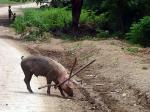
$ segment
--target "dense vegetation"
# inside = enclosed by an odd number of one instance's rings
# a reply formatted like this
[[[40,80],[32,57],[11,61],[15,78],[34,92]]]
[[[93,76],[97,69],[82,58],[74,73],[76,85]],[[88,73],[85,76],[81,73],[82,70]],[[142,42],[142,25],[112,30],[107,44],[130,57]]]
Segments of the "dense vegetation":
[[[17,17],[13,24],[12,25],[16,30],[17,33],[22,33],[26,32],[27,33],[32,33],[33,35],[33,32],[39,32],[38,34],[42,35],[45,32],[49,32],[56,33],[60,36],[61,34],[66,33],[71,36],[72,34],[72,33],[68,31],[70,31],[71,21],[72,17],[70,11],[65,9],[66,8],[51,8],[47,9],[48,8],[44,9],[28,9],[24,10],[24,15],[22,16]],[[99,25],[100,19],[104,18],[103,17],[92,15],[94,14],[91,14],[85,10],[82,10],[81,16],[80,18],[81,30],[87,31],[88,32],[84,32],[82,31],[83,36],[85,35],[89,35],[89,37],[92,33],[92,30],[90,29],[93,29]],[[103,37],[107,36],[107,33],[103,32],[105,31],[99,30],[97,28],[97,35]],[[83,25],[94,25],[90,27],[93,27],[91,28],[86,28],[88,27]],[[28,38],[32,38],[27,36],[26,39]],[[90,35],[89,32],[89,31],[91,31]],[[83,29],[81,28],[85,28],[85,30]],[[33,39],[28,39],[31,40]],[[34,30],[32,29],[34,28]]]
[[[132,24],[131,29],[130,27],[130,31],[131,32],[127,33],[127,39],[131,42],[137,44],[139,44],[145,47],[148,47],[146,46],[150,47],[150,16],[145,16],[144,18],[140,19],[141,20],[137,23]]]
[[[12,3],[10,4],[15,3],[17,3],[15,1],[7,0],[0,0],[0,4],[7,4]]]
[[[149,23],[150,17],[150,1],[148,0],[84,0],[84,2],[80,19],[80,23],[76,37],[88,36],[93,37],[108,37],[108,35],[112,35],[111,36],[115,35],[119,36],[117,37],[123,39],[126,37],[126,39],[133,43],[140,44],[145,47],[150,46],[149,43],[150,39],[149,35],[150,35],[149,29],[150,31],[150,21]],[[73,35],[69,31],[71,30],[72,21],[71,10],[72,3],[68,0],[52,0],[52,6],[56,7],[56,9],[52,8],[46,9],[41,9],[30,11],[25,11],[25,13],[24,17],[18,17],[14,23],[13,27],[14,26],[19,33],[18,29],[25,30],[25,26],[29,27],[32,22],[32,26],[42,30],[45,31],[51,31],[60,32],[65,34],[69,34]],[[37,2],[41,2],[43,0],[34,0]],[[17,24],[19,24],[18,26],[24,27],[22,28],[17,28]],[[29,12],[30,17],[26,16],[28,15]],[[42,18],[38,17],[42,15]],[[30,14],[31,12],[32,14],[31,16]],[[65,8],[62,7],[67,7]]]

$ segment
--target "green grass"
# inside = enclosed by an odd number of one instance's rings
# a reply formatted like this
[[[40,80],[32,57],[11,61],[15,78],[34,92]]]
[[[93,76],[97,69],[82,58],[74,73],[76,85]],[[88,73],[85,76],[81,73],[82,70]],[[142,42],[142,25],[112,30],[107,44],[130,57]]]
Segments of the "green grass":
[[[44,32],[49,32],[47,31],[58,29],[62,29],[64,26],[66,21],[66,24],[70,24],[71,22],[71,13],[70,13],[64,9],[56,8],[58,9],[52,8],[50,9],[43,10],[37,9],[28,9],[24,10],[24,16],[17,17],[15,22],[11,25],[16,29],[17,33],[21,33],[24,32],[27,27],[35,27],[39,29]]]
[[[0,4],[11,4],[18,3],[13,1],[8,0],[0,0]]]
[[[37,40],[35,39],[38,38],[38,35],[42,36],[43,32],[53,32],[57,31],[60,32],[60,36],[64,39],[64,37],[68,39],[77,39],[77,38],[69,34],[64,34],[63,32],[64,28],[70,29],[69,30],[69,31],[71,30],[71,26],[72,18],[71,10],[67,10],[64,8],[49,8],[47,9],[25,9],[24,11],[24,15],[22,16],[17,17],[13,24],[11,25],[15,28],[16,32],[21,34],[22,33],[26,32],[32,35],[31,37],[30,35],[30,39],[28,40],[32,40],[32,37],[33,36],[34,39],[33,40]],[[93,14],[89,15],[89,12],[83,9],[80,18],[80,22],[81,26],[82,24],[86,26],[86,25],[91,27],[96,28],[96,26],[98,22],[100,17],[96,16]],[[103,36],[103,38],[108,36],[108,33],[104,31],[101,30],[101,31],[98,36],[101,36],[101,39]],[[90,32],[85,32],[88,34],[81,37],[79,38],[81,39],[87,39],[92,38],[89,33]],[[34,32],[30,30],[33,28],[38,30],[34,31]],[[81,30],[84,30],[84,26],[83,29]],[[83,33],[85,33],[84,31]],[[86,27],[85,28],[86,30]]]
[[[128,47],[126,50],[130,53],[135,54],[139,52],[139,48],[137,47]]]

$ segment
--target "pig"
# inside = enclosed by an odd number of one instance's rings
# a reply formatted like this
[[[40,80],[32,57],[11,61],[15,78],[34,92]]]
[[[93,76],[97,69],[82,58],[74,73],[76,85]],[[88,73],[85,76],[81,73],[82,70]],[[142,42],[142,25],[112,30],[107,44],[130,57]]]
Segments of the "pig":
[[[21,59],[22,59],[21,63],[21,67],[23,71],[25,76],[24,81],[27,87],[27,89],[30,93],[34,93],[33,92],[30,86],[30,81],[32,77],[33,73],[36,77],[41,76],[42,76],[46,77],[47,83],[47,84],[51,84],[52,82],[53,81],[56,85],[61,83],[70,77],[69,76],[67,69],[63,68],[65,67],[61,65],[61,64],[54,60],[50,58],[43,56],[29,56],[25,58],[22,55]],[[65,97],[64,91],[68,96],[73,97],[74,93],[73,92],[73,87],[72,89],[73,84],[71,80],[68,80],[63,84],[59,86],[58,85],[59,92],[60,90],[61,95]],[[48,87],[47,90],[47,94],[50,94],[50,87]]]

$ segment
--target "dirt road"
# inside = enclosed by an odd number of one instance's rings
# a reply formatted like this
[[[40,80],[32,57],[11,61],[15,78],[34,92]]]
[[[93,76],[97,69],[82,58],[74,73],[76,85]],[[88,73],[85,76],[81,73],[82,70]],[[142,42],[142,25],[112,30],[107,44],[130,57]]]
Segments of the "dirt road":
[[[0,46],[1,44],[0,51],[0,91],[1,89],[0,96],[0,112],[64,112],[68,111],[68,109],[73,112],[75,112],[77,110],[81,112],[83,111],[83,110],[77,102],[70,99],[65,99],[61,97],[58,91],[54,91],[53,89],[52,94],[54,94],[50,96],[46,95],[46,90],[40,90],[40,92],[37,88],[41,85],[44,85],[46,81],[45,82],[44,78],[38,78],[33,77],[31,85],[35,92],[36,93],[32,94],[28,93],[28,92],[23,81],[24,75],[20,67],[20,61],[21,61],[20,57],[26,53],[21,53],[15,48],[10,45],[6,40],[2,39],[0,39]]]
[[[7,7],[3,7],[5,8],[0,8],[0,18],[3,18],[1,22],[0,23],[0,112],[77,112],[75,111],[82,112],[88,111],[90,112],[88,105],[84,102],[83,103],[77,100],[76,98],[70,99],[63,98],[58,91],[54,90],[51,91],[52,95],[50,96],[49,97],[46,93],[46,89],[40,90],[36,89],[41,85],[45,85],[46,81],[45,78],[37,78],[33,77],[31,83],[31,87],[33,88],[34,94],[30,94],[27,90],[23,80],[24,79],[24,75],[21,69],[20,65],[21,59],[20,57],[23,55],[27,56],[27,53],[19,49],[20,50],[16,49],[19,47],[15,43],[10,40],[6,39],[7,38],[11,37],[15,33],[9,31],[11,30],[8,27],[7,20],[4,19],[4,17],[7,17]],[[28,5],[24,5],[24,7],[31,6],[29,4]],[[23,7],[19,5],[15,8]]]
[[[133,46],[121,41],[113,39],[104,40],[96,41],[87,40],[74,42],[66,41],[59,39],[52,38],[50,43],[26,43],[26,46],[31,53],[34,54],[40,53],[43,55],[55,58],[61,62],[68,68],[70,69],[75,56],[78,58],[78,63],[77,68],[93,58],[97,61],[84,71],[78,74],[78,77],[83,80],[83,85],[85,85],[87,98],[91,103],[91,99],[94,99],[93,103],[96,103],[97,107],[106,112],[150,112],[150,60],[149,56],[150,56],[149,48],[145,49],[140,47],[138,53],[132,54],[133,52],[126,50],[132,48]]]

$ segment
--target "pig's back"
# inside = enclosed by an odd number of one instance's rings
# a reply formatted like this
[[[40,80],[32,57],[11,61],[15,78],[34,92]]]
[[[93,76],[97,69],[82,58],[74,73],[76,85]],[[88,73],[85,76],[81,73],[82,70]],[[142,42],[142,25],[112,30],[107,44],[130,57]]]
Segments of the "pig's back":
[[[40,75],[44,76],[48,74],[47,73],[50,71],[53,71],[54,67],[53,69],[53,65],[52,67],[50,63],[49,65],[49,61],[48,58],[41,56],[32,56],[28,57],[22,60],[21,64],[22,66],[22,68],[29,70],[31,71],[29,72],[31,72],[37,76]]]
[[[34,75],[38,76],[39,75],[46,76],[47,74],[51,75],[55,75],[58,79],[58,77],[63,77],[67,75],[68,75],[67,72],[67,71],[61,64],[54,60],[50,58],[42,56],[30,56],[28,57],[23,59],[21,63],[22,66],[23,64],[23,67],[31,71]]]

